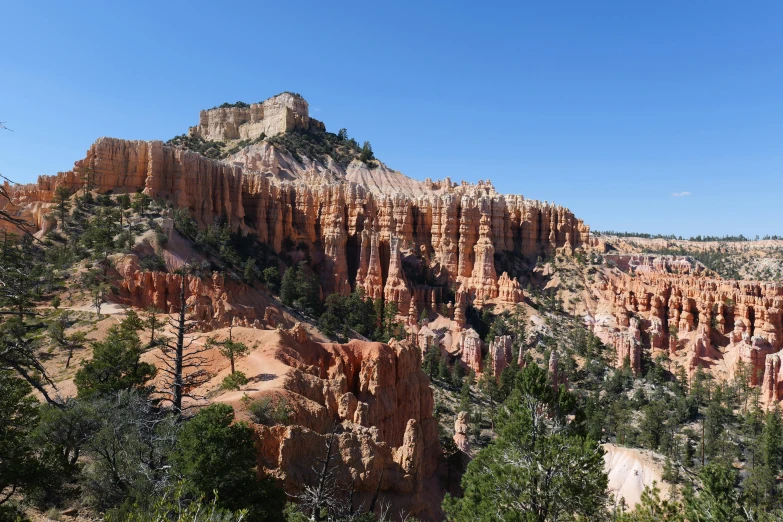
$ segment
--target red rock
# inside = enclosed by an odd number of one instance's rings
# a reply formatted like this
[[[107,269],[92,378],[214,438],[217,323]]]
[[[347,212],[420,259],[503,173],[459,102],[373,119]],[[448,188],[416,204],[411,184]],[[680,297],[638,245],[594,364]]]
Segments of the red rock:
[[[458,449],[466,454],[470,454],[470,444],[468,436],[469,422],[469,415],[465,412],[459,412],[455,420],[454,434],[453,439]]]
[[[491,360],[491,376],[499,377],[503,370],[511,363],[512,357],[512,340],[511,336],[496,336],[489,345],[489,353]]]

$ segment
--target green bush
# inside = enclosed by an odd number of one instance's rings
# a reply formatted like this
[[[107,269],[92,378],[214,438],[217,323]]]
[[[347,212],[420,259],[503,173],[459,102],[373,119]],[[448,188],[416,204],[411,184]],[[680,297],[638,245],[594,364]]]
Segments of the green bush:
[[[223,379],[221,386],[222,389],[227,390],[239,390],[241,386],[242,386],[248,383],[248,378],[243,372],[237,371],[236,373],[230,374]]]
[[[218,403],[204,408],[182,427],[178,441],[177,448],[171,456],[174,473],[183,478],[190,489],[220,507],[234,511],[242,509],[248,509],[248,522],[281,521],[285,499],[284,494],[270,479],[258,477],[256,466],[256,453],[253,428],[242,422],[235,422],[233,409],[230,405]]]
[[[271,397],[265,397],[252,402],[246,395],[243,399],[253,419],[256,423],[268,426],[281,425],[288,425],[291,421],[292,411],[289,405],[285,399],[281,398],[272,399]]]

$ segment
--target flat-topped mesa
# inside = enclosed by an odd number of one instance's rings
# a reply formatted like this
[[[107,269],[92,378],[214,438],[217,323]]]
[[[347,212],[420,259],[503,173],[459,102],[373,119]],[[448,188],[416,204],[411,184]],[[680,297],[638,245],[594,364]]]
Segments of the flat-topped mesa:
[[[299,95],[285,92],[259,103],[229,105],[201,111],[198,125],[190,128],[189,135],[212,141],[253,140],[263,135],[271,136],[297,129],[308,130],[312,125],[323,130],[323,123],[309,117],[309,110],[307,101]]]

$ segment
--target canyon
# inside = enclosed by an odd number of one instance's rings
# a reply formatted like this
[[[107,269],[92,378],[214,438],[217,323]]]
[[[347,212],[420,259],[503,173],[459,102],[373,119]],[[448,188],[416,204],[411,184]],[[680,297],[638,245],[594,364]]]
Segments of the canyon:
[[[303,157],[264,138],[292,133],[325,133],[325,124],[309,117],[308,103],[298,95],[284,93],[258,104],[239,104],[202,111],[197,125],[189,129],[189,136],[240,148],[220,161],[161,141],[135,141],[104,137],[97,140],[71,170],[39,178],[33,185],[4,185],[11,200],[0,202],[1,209],[29,223],[30,231],[41,237],[58,226],[53,209],[56,189],[83,190],[87,174],[94,179],[93,191],[100,194],[143,193],[166,207],[158,221],[169,243],[162,253],[168,271],[142,269],[139,257],[154,245],[137,243],[133,252],[110,257],[117,292],[110,298],[123,305],[172,312],[178,309],[181,276],[173,270],[200,259],[174,227],[174,213],[186,210],[202,230],[223,219],[230,229],[285,255],[301,249],[320,284],[321,295],[348,295],[360,288],[366,297],[394,308],[405,329],[405,340],[377,344],[359,338],[343,344],[332,343],[305,325],[259,285],[248,285],[224,273],[186,276],[186,301],[192,317],[202,331],[225,337],[227,326],[255,349],[238,367],[259,377],[247,391],[218,394],[216,400],[232,403],[243,418],[250,417],[242,397],[284,399],[293,408],[291,425],[257,426],[260,468],[277,477],[293,495],[314,477],[304,463],[317,459],[331,430],[337,425],[341,482],[353,482],[365,502],[377,488],[399,507],[433,520],[438,514],[432,492],[440,451],[430,382],[421,370],[423,354],[434,348],[476,374],[498,377],[510,365],[524,366],[523,352],[515,353],[511,336],[499,335],[486,344],[467,319],[476,310],[518,313],[540,320],[523,286],[535,284],[557,296],[573,297],[573,312],[614,354],[614,366],[641,373],[644,354],[665,354],[690,377],[700,368],[720,379],[742,378],[760,389],[761,405],[773,409],[783,398],[783,285],[771,282],[724,279],[689,255],[667,255],[641,251],[657,247],[663,251],[685,244],[591,236],[589,227],[566,207],[497,192],[490,180],[474,183],[412,179],[378,161],[338,163],[332,158]],[[551,270],[558,258],[578,267],[582,290],[568,294]],[[556,349],[544,360],[552,386],[567,385]],[[463,412],[455,420],[454,443],[469,455],[468,416]],[[214,392],[226,369],[215,362],[209,392]],[[618,449],[608,461],[628,459]],[[742,252],[751,245],[725,247]],[[644,459],[636,454],[631,469]]]

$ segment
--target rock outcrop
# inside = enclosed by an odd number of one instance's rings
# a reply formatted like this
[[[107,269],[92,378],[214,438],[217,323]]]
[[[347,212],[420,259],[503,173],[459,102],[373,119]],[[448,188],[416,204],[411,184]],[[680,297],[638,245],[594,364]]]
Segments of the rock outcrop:
[[[490,344],[489,348],[489,352],[491,359],[491,375],[495,377],[499,377],[503,370],[512,363],[512,340],[511,336],[506,335],[495,337]]]
[[[405,342],[388,344],[355,341],[345,344],[319,344],[305,338],[296,339],[287,332],[235,329],[233,334],[248,344],[260,346],[239,364],[253,364],[269,375],[267,383],[244,391],[226,393],[216,399],[232,403],[240,412],[245,409],[242,397],[246,393],[253,399],[267,397],[273,400],[284,400],[291,410],[290,424],[273,426],[254,425],[259,436],[259,466],[281,480],[287,492],[295,494],[318,479],[311,464],[324,456],[327,438],[336,424],[336,480],[340,486],[355,485],[355,502],[368,502],[378,486],[383,497],[394,504],[396,509],[404,508],[426,518],[432,518],[422,492],[426,480],[435,473],[440,452],[436,420],[432,417],[433,395],[427,378],[421,370],[421,352]]]
[[[469,423],[469,417],[468,413],[463,411],[464,412],[459,412],[455,420],[454,433],[453,439],[456,446],[460,451],[466,454],[470,454],[470,444],[468,435]]]
[[[451,181],[427,184],[431,190],[414,197],[401,194],[377,195],[361,185],[315,177],[293,182],[275,182],[262,172],[247,171],[240,166],[208,159],[199,154],[159,143],[101,138],[92,145],[86,158],[76,163],[74,170],[53,176],[41,176],[36,184],[10,188],[14,207],[35,217],[31,209],[51,201],[56,188],[61,185],[74,189],[81,188],[81,178],[77,173],[92,168],[97,192],[144,192],[151,197],[165,199],[178,208],[188,209],[199,225],[206,226],[219,216],[225,216],[232,230],[241,230],[281,252],[285,243],[306,244],[313,255],[321,258],[320,275],[325,292],[347,293],[359,284],[368,296],[396,302],[401,313],[407,314],[412,295],[421,296],[418,307],[437,308],[443,284],[458,284],[478,306],[489,299],[512,303],[522,298],[517,282],[504,278],[499,283],[493,254],[507,251],[531,260],[560,251],[569,252],[587,243],[589,229],[567,209],[514,196],[499,195],[489,182],[455,185]],[[407,280],[402,261],[421,264],[438,287]],[[461,323],[465,304],[458,302],[456,316]],[[45,214],[39,211],[36,226],[43,227]]]
[[[274,312],[260,292],[227,278],[223,275],[215,272],[211,276],[199,277],[187,275],[185,299],[189,318],[195,321],[201,330],[210,330],[231,325],[259,327],[275,327]],[[155,271],[141,271],[138,256],[133,254],[112,256],[118,295],[110,299],[141,309],[156,309],[165,314],[178,312],[180,308],[180,295],[181,275]]]
[[[248,106],[237,106],[222,108],[215,108],[201,111],[198,125],[190,128],[190,135],[211,141],[253,140],[263,135],[272,136],[296,129],[307,130],[310,126],[323,127],[322,123],[309,118],[308,104],[301,96],[291,93],[283,93],[259,103],[255,103]]]
[[[725,359],[730,361],[729,375],[733,376],[739,363],[746,365],[749,382],[756,386],[764,374],[768,383],[776,378],[765,361],[783,347],[783,323],[780,318],[783,307],[783,286],[753,281],[729,281],[706,275],[703,270],[686,259],[664,256],[619,255],[610,257],[617,268],[604,269],[596,283],[596,297],[610,306],[615,325],[593,325],[594,331],[617,350],[616,362],[620,367],[627,358],[635,372],[639,371],[642,337],[648,337],[651,348],[668,351],[672,356],[686,356],[686,370],[692,372],[699,366],[707,367]]]

